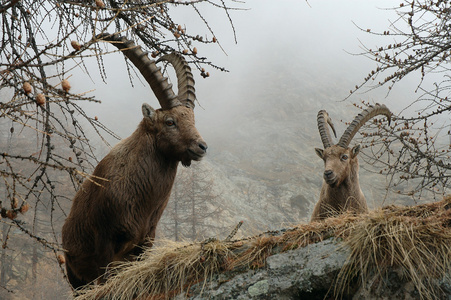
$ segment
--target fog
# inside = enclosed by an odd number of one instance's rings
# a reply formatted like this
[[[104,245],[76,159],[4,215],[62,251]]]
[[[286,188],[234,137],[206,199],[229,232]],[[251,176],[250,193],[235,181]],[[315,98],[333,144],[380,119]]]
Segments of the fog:
[[[201,11],[207,18],[224,51],[217,44],[197,45],[200,56],[205,56],[218,66],[224,67],[230,72],[223,72],[211,68],[207,70],[211,76],[204,79],[195,71],[197,97],[201,107],[195,108],[199,130],[206,126],[209,130],[220,129],[214,126],[224,126],[228,118],[259,103],[258,94],[260,89],[266,85],[265,80],[271,80],[278,86],[283,86],[286,82],[277,82],[281,77],[290,78],[290,84],[300,87],[305,86],[307,92],[331,90],[330,97],[326,99],[317,99],[317,109],[334,110],[336,106],[346,106],[355,114],[352,103],[361,99],[388,104],[395,111],[403,106],[399,104],[411,100],[412,85],[419,83],[414,79],[397,87],[387,96],[387,88],[354,96],[345,101],[350,89],[359,84],[369,71],[375,67],[375,63],[362,56],[351,55],[362,52],[361,45],[372,47],[378,45],[378,38],[357,27],[374,31],[384,31],[396,16],[393,11],[385,9],[393,5],[392,1],[333,1],[322,1],[308,2],[297,0],[271,1],[252,0],[236,6],[242,9],[230,12],[237,41],[235,45],[233,30],[223,11],[209,7]],[[158,108],[158,103],[147,85],[140,80],[138,75],[133,74],[133,87],[130,82],[121,53],[116,53],[105,57],[105,67],[108,77],[105,84],[98,75],[94,60],[88,61],[92,63],[90,77],[75,71],[72,79],[74,91],[80,92],[95,89],[93,94],[104,103],[87,106],[93,115],[97,115],[102,122],[122,137],[129,135],[141,118],[140,107],[142,102],[147,102]],[[206,32],[204,25],[192,21],[197,19],[192,11],[177,8],[173,13],[178,21],[186,15],[186,30]],[[317,124],[310,122],[304,126],[314,129]],[[274,107],[282,99],[274,97]]]
[[[193,67],[198,101],[195,110],[197,128],[208,144],[207,157],[190,169],[180,167],[181,172],[205,166],[201,171],[208,179],[209,194],[195,200],[215,198],[215,203],[207,201],[200,219],[209,230],[206,235],[193,237],[199,240],[212,236],[224,238],[239,221],[244,221],[237,238],[308,221],[314,205],[318,199],[322,182],[323,162],[315,155],[314,147],[322,147],[317,127],[317,111],[325,108],[333,119],[339,136],[360,110],[352,105],[361,101],[386,104],[395,115],[419,96],[414,92],[421,79],[415,75],[409,75],[388,93],[388,88],[364,89],[348,98],[350,93],[377,64],[362,55],[363,47],[373,48],[390,42],[391,37],[374,35],[367,32],[383,32],[399,17],[390,9],[396,2],[385,0],[357,1],[247,0],[243,2],[226,1],[235,5],[237,9],[229,10],[231,22],[223,9],[198,2],[197,7],[207,21],[219,43],[196,44],[198,55],[227,70],[223,72],[207,66],[210,77],[202,78],[199,71]],[[132,67],[129,75],[123,55],[105,43],[102,47],[115,52],[104,56],[102,64],[107,77],[103,81],[96,57],[66,61],[64,67],[72,87],[71,93],[92,96],[102,103],[80,103],[89,117],[95,117],[119,137],[126,138],[134,131],[142,118],[141,105],[145,101],[157,109],[160,105],[148,85]],[[38,198],[34,214],[23,215],[28,224],[39,224],[42,234],[55,233],[49,239],[58,242],[60,230],[74,194],[71,183],[55,176],[58,188],[62,188],[60,210],[53,214],[53,197],[51,209]],[[370,208],[380,207],[385,204],[413,204],[400,201],[401,195],[390,199],[386,191],[387,182],[385,176],[368,172],[374,170],[360,159],[360,182]],[[29,128],[10,132],[10,120],[6,119],[2,134],[4,151],[23,151],[32,153],[41,149],[41,135],[34,132],[31,139],[26,135]],[[174,20],[186,28],[187,33],[212,35],[191,7],[180,5],[169,11]],[[82,124],[99,161],[119,140],[103,132],[107,146],[80,115],[78,121]],[[45,284],[35,284],[44,293],[59,293],[59,289],[47,288],[56,285],[63,290],[67,288],[59,272],[59,265],[58,269],[40,268],[38,272]],[[35,257],[36,242],[33,249],[22,245],[22,238],[8,245],[12,249],[21,249],[22,254],[13,257],[23,269],[22,274],[29,272],[29,261]],[[75,157],[66,140],[55,137],[56,151],[61,151],[61,157]],[[166,214],[160,223],[157,238],[173,238],[164,230],[171,225]],[[53,20],[49,18],[41,25],[55,31]],[[220,213],[204,217],[217,203]],[[44,231],[45,222],[50,223],[52,230]],[[61,78],[48,79],[57,86]],[[58,74],[57,70],[49,69],[48,74]],[[173,201],[169,201],[166,212],[170,211]],[[19,236],[17,228],[12,234]],[[69,40],[78,38],[74,34]],[[48,215],[52,219],[44,221]]]
[[[326,109],[334,120],[339,135],[346,129],[345,121],[350,122],[359,111],[353,104],[362,101],[385,104],[396,114],[417,96],[414,91],[420,80],[415,75],[407,77],[387,94],[389,88],[367,89],[348,98],[350,92],[377,64],[361,55],[364,46],[372,48],[388,42],[387,37],[374,35],[367,32],[383,32],[398,17],[389,8],[395,4],[391,1],[322,1],[308,2],[297,0],[273,1],[251,0],[236,4],[239,9],[230,11],[231,25],[223,10],[199,5],[199,9],[206,18],[220,44],[196,45],[199,55],[228,70],[224,72],[206,67],[211,76],[205,79],[194,69],[198,103],[195,110],[197,127],[209,146],[207,158],[202,163],[212,164],[215,171],[212,175],[218,185],[218,192],[235,205],[227,219],[252,219],[258,228],[272,227],[284,222],[294,222],[297,209],[301,219],[307,217],[318,197],[321,184],[322,161],[314,154],[314,147],[322,147],[316,124],[316,115],[319,109]],[[75,70],[71,80],[74,93],[95,89],[93,93],[103,104],[90,104],[85,107],[91,116],[97,116],[101,122],[123,138],[131,134],[141,119],[141,104],[146,101],[156,109],[159,105],[151,90],[137,73],[131,72],[133,87],[130,81],[122,54],[114,53],[103,58],[107,77],[106,84],[99,78],[95,60],[85,62],[91,67],[90,77]],[[360,172],[363,189],[371,208],[384,204],[386,182],[382,175],[376,180],[371,173]],[[177,7],[171,14],[185,26],[187,32],[209,32],[190,9]],[[257,208],[242,197],[245,188],[259,190],[259,203],[270,202],[278,207],[261,206]],[[293,199],[301,195],[304,207],[293,208]],[[280,215],[268,221],[268,216],[261,216],[266,211],[277,211]],[[99,149],[99,160],[109,149],[95,142]],[[112,146],[117,140],[109,138]]]

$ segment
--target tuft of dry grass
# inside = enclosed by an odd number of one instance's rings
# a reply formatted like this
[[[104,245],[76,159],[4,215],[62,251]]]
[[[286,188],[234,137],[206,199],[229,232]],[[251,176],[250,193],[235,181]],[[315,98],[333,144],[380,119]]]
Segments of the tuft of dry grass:
[[[225,245],[217,241],[213,241],[204,245],[196,244],[179,243],[168,241],[163,241],[160,246],[145,251],[137,261],[129,262],[122,262],[117,264],[110,270],[111,275],[105,284],[92,287],[87,287],[79,291],[76,299],[80,300],[91,299],[166,299],[184,290],[189,286],[204,280],[205,282],[220,269],[223,262],[223,258],[227,256],[229,251]]]
[[[370,278],[377,278],[373,281],[379,284],[371,289],[382,288],[385,276],[390,268],[398,268],[405,279],[412,282],[422,299],[438,299],[441,292],[436,280],[442,277],[450,270],[451,264],[451,196],[440,202],[412,207],[401,207],[391,206],[374,211],[367,215],[347,229],[345,243],[352,251],[337,279],[336,294],[342,293],[352,279],[359,275],[361,284],[365,285]]]
[[[221,241],[215,240],[191,244],[166,241],[159,246],[146,250],[139,260],[132,262],[123,262],[113,268],[111,276],[104,285],[87,287],[79,292],[76,300],[107,299],[167,299],[183,291],[187,291],[191,285],[202,282],[204,286],[214,279],[215,275],[222,272],[264,267],[268,256],[318,242],[331,237],[339,238],[350,250],[350,254],[335,283],[335,296],[339,297],[354,278],[358,277],[362,285],[375,276],[381,280],[373,281],[382,284],[385,273],[391,268],[399,268],[406,279],[412,282],[423,299],[435,299],[439,292],[436,279],[444,275],[451,266],[451,197],[447,197],[443,201],[411,207],[390,206],[360,215],[348,213],[318,222],[303,224],[291,229],[263,233],[257,236],[235,241]]]

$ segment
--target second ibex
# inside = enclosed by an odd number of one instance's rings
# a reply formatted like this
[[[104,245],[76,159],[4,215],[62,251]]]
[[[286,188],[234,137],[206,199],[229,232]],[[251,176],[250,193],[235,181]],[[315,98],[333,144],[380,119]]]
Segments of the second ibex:
[[[352,148],[348,147],[352,139],[361,127],[370,119],[378,115],[385,115],[390,123],[391,113],[385,105],[377,104],[365,110],[356,117],[348,127],[340,139],[338,144],[334,145],[327,124],[330,125],[336,137],[335,129],[328,113],[324,110],[319,111],[317,118],[318,127],[325,150],[317,148],[315,150],[318,156],[324,161],[325,169],[323,176],[324,181],[322,187],[319,200],[313,210],[311,221],[318,221],[337,214],[344,211],[349,210],[359,213],[368,211],[366,200],[361,190],[359,180],[359,165],[357,156],[360,150],[360,145],[357,145]]]
[[[71,210],[62,229],[63,246],[65,250],[67,275],[72,286],[76,288],[91,282],[104,274],[108,265],[114,261],[132,259],[143,251],[142,246],[151,246],[155,235],[156,227],[168,202],[179,162],[186,166],[190,165],[192,160],[199,160],[206,154],[207,146],[195,127],[193,108],[195,99],[194,81],[189,67],[181,55],[173,53],[162,58],[174,66],[178,83],[178,95],[175,94],[160,70],[141,48],[125,38],[114,35],[103,34],[97,38],[110,42],[120,49],[124,54],[139,70],[151,87],[161,105],[161,109],[155,110],[147,104],[142,105],[143,118],[135,132],[115,146],[106,157],[101,160],[95,169],[91,180],[86,180],[75,196]]]

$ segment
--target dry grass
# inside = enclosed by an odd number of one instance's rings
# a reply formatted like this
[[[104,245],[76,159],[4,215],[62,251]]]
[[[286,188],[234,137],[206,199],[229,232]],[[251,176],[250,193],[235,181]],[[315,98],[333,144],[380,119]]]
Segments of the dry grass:
[[[373,290],[382,287],[387,270],[391,267],[398,268],[405,279],[412,281],[422,299],[439,299],[439,289],[436,279],[444,276],[451,266],[451,196],[440,202],[412,207],[399,207],[391,206],[374,212],[354,223],[346,235],[345,242],[352,250],[347,262],[338,277],[337,292],[342,293],[351,279],[356,276],[360,276],[361,284],[365,285],[368,279],[376,277],[379,286],[372,286]]]
[[[340,295],[357,275],[363,285],[371,278],[377,277],[381,279],[374,281],[382,284],[385,273],[389,267],[399,268],[406,279],[412,281],[423,299],[433,299],[437,296],[438,288],[435,279],[444,275],[451,265],[451,197],[446,197],[444,201],[412,207],[402,207],[390,206],[362,215],[346,214],[323,221],[300,225],[296,228],[274,233],[270,232],[246,239],[235,241],[212,241],[207,243],[185,244],[166,242],[162,246],[146,251],[139,261],[124,263],[112,271],[114,275],[104,285],[92,287],[81,291],[76,300],[95,299],[164,299],[186,290],[192,285],[201,282],[205,285],[218,273],[228,271],[262,267],[266,265],[266,258],[273,254],[301,247],[332,237],[340,238],[351,250],[348,260],[338,276],[335,289],[336,295]]]
[[[166,241],[161,243],[162,245],[154,248],[150,251],[147,251],[141,256],[139,261],[122,263],[116,266],[111,270],[112,274],[111,278],[103,285],[88,289],[82,290],[76,299],[120,299],[146,299],[152,297],[152,299],[167,298],[186,288],[191,285],[203,280],[206,282],[212,275],[219,270],[223,262],[224,257],[228,256],[229,249],[222,243],[215,241],[209,243],[202,246],[201,244],[184,245],[180,243]]]

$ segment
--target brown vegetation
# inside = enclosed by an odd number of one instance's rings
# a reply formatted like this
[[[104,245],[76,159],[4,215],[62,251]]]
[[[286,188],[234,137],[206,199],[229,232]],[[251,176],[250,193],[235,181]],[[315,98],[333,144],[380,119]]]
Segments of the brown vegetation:
[[[152,299],[167,298],[182,291],[187,291],[191,285],[201,282],[206,283],[211,280],[213,275],[221,272],[246,270],[250,268],[259,268],[265,266],[267,256],[290,250],[333,237],[341,241],[350,248],[350,254],[337,279],[335,293],[338,298],[349,282],[357,276],[361,285],[370,276],[382,276],[390,268],[401,268],[408,280],[412,282],[423,299],[434,299],[438,287],[434,285],[434,280],[444,275],[450,266],[451,250],[449,246],[451,242],[451,197],[447,197],[443,201],[411,207],[390,206],[361,215],[345,214],[318,222],[303,224],[283,232],[269,232],[245,239],[232,241],[212,241],[187,245],[180,243],[168,242],[160,247],[145,251],[138,262],[125,262],[114,270],[115,274],[104,285],[83,289],[77,300],[106,298],[117,299]]]
[[[447,31],[451,22],[450,1],[417,0],[404,0],[393,4],[392,10],[398,15],[381,30],[361,28],[370,35],[379,37],[376,44],[364,45],[361,55],[372,60],[375,65],[350,92],[351,95],[368,90],[385,88],[388,93],[395,89],[397,84],[408,78],[418,78],[418,82],[408,84],[409,88],[403,92],[414,91],[415,95],[403,108],[391,126],[381,126],[377,124],[363,134],[362,146],[370,149],[361,156],[370,165],[374,165],[377,171],[386,175],[389,186],[399,193],[418,199],[429,196],[431,192],[436,195],[438,199],[448,192],[451,175],[450,156],[451,152],[449,112],[451,111],[450,84],[449,86],[451,36]],[[374,135],[376,126],[378,132]]]
[[[185,48],[191,50],[185,57],[199,74],[201,67],[211,70],[225,70],[204,56],[198,57],[192,53],[193,47],[208,46],[215,35],[213,23],[224,25],[215,14],[204,15],[204,9],[212,8],[229,16],[229,5],[239,5],[235,2],[226,0],[216,4],[205,0],[185,1],[182,6],[170,1],[50,1],[12,0],[1,2],[0,7],[2,33],[0,55],[0,183],[2,226],[0,257],[0,291],[20,292],[24,286],[39,286],[37,276],[41,264],[52,264],[60,270],[58,254],[62,253],[60,229],[71,205],[71,199],[103,155],[103,147],[120,138],[98,119],[108,122],[107,118],[95,116],[88,103],[104,103],[106,109],[119,110],[128,105],[135,103],[133,97],[125,97],[120,105],[106,94],[94,94],[86,80],[96,84],[107,82],[118,73],[129,74],[130,82],[133,87],[136,69],[128,62],[117,61],[111,65],[104,59],[115,52],[104,43],[97,43],[96,35],[113,29],[135,41],[160,58],[166,54]],[[172,33],[178,24],[185,24],[178,40],[172,38]],[[42,295],[50,294],[56,289],[40,288]],[[53,260],[40,254],[52,251]],[[31,262],[21,258],[25,253],[31,258]],[[114,75],[108,74],[111,67],[116,69]],[[31,295],[21,294],[22,298],[35,298]],[[64,272],[59,272],[58,276],[63,280]],[[219,42],[211,46],[221,47]],[[233,19],[228,18],[231,28]],[[28,269],[33,275],[27,277]],[[198,21],[206,26],[198,26]]]

